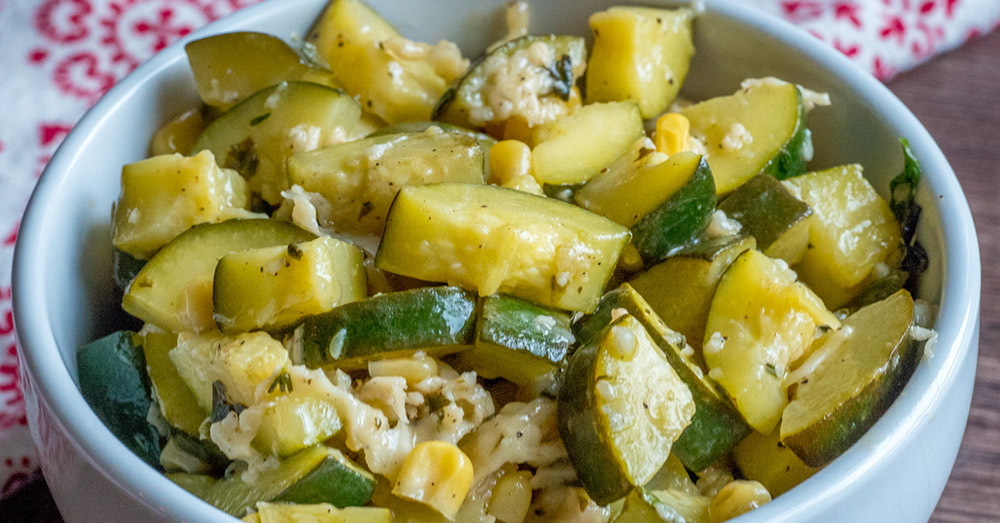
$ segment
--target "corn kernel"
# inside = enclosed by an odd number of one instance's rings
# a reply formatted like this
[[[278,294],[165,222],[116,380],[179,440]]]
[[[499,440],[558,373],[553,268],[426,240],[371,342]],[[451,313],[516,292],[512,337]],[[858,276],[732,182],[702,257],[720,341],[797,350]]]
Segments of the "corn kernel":
[[[528,512],[532,498],[532,489],[530,485],[532,474],[528,471],[514,471],[503,475],[497,482],[492,492],[487,512],[501,522],[506,523],[522,523]]]
[[[450,520],[454,519],[472,484],[474,472],[471,459],[454,444],[440,441],[428,441],[416,445],[405,458],[399,475],[392,490],[394,495],[424,504],[436,510]]]
[[[714,523],[720,523],[734,518],[740,515],[758,508],[771,501],[771,496],[765,487],[757,481],[737,480],[729,483],[718,492],[712,499],[709,506],[709,522]]]
[[[490,157],[491,177],[490,182],[504,187],[536,194],[542,194],[541,188],[531,173],[531,151],[526,144],[518,140],[503,140],[493,145],[490,150]]]
[[[688,140],[690,131],[690,121],[684,116],[677,113],[668,113],[661,116],[656,123],[656,128],[654,139],[657,151],[669,155],[673,155],[686,149],[685,145]]]
[[[436,360],[421,351],[411,357],[394,359],[373,360],[368,363],[368,369],[371,377],[386,376],[396,376],[403,377],[409,385],[413,385],[427,378],[438,375],[438,366]]]

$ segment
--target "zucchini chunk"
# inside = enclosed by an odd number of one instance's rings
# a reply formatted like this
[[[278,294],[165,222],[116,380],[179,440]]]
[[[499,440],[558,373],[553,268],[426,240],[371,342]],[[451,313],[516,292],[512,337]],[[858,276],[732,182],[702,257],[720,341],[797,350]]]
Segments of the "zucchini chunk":
[[[301,185],[305,190],[321,194],[331,203],[330,208],[322,218],[333,223],[338,229],[357,233],[378,235],[382,233],[389,208],[397,192],[404,186],[444,182],[479,184],[485,183],[485,152],[478,139],[470,134],[427,131],[422,132],[375,136],[310,152],[293,155],[287,162],[291,183]]]
[[[429,119],[436,101],[445,91],[452,80],[463,73],[466,64],[456,47],[444,48],[451,53],[452,63],[445,65],[443,60],[433,60],[428,56],[413,56],[414,48],[419,49],[423,46],[403,39],[398,32],[360,0],[333,0],[307,38],[328,61],[338,82],[350,95],[358,97],[365,109],[391,124],[409,121]]]
[[[467,363],[481,376],[488,379],[500,377],[527,388],[535,387],[562,366],[575,340],[567,314],[542,307],[514,297],[502,295],[494,295],[482,298],[477,322],[475,346],[461,355],[462,361]]]
[[[202,410],[207,413],[213,411],[218,387],[215,382],[220,381],[226,393],[226,400],[247,406],[254,403],[257,388],[264,382],[275,377],[289,362],[288,352],[279,342],[263,332],[244,333],[237,336],[225,336],[215,331],[204,334],[179,333],[176,346],[167,353],[178,374],[191,391]]]
[[[583,345],[570,357],[558,398],[558,427],[571,461],[584,488],[596,504],[605,505],[624,496],[634,487],[643,485],[651,479],[667,460],[672,444],[689,424],[696,408],[691,393],[638,320],[627,314],[609,325],[594,338]]]
[[[723,388],[749,425],[760,433],[769,434],[777,425],[788,401],[784,380],[791,363],[797,360],[811,345],[817,326],[839,328],[840,322],[807,287],[796,281],[795,274],[783,262],[772,260],[756,250],[748,250],[737,258],[722,277],[713,298],[707,322],[703,350],[710,377]]]
[[[161,413],[171,426],[191,436],[199,436],[201,423],[208,417],[208,411],[202,409],[194,395],[180,375],[170,358],[169,353],[177,344],[177,335],[173,333],[150,331],[143,336],[142,347],[145,358],[147,371],[152,385],[153,397],[158,402]]]
[[[782,180],[802,173],[806,162],[812,158],[811,136],[805,125],[805,111],[800,90],[796,85],[779,81],[751,80],[744,83],[740,91],[733,95],[714,98],[683,109],[679,112],[690,121],[692,136],[704,143],[708,162],[716,178],[718,194],[729,193],[758,174],[768,174]]]
[[[256,506],[257,512],[252,513],[243,518],[244,523],[279,523],[298,522],[305,523],[309,522],[324,523],[393,523],[393,516],[392,511],[386,508],[370,507],[351,507],[337,508],[328,504],[299,504],[259,502]]]
[[[211,120],[206,116],[207,109],[200,108],[190,109],[178,115],[170,120],[159,129],[151,140],[150,145],[150,153],[154,156],[177,153],[186,156],[190,155],[194,142]]]
[[[709,523],[708,511],[711,498],[675,489],[655,490],[647,488],[634,488],[625,499],[622,511],[613,519],[611,523],[672,523],[676,522],[697,523]]]
[[[816,291],[832,307],[839,307],[849,301],[863,289],[862,283],[876,265],[884,260],[900,246],[900,227],[887,203],[878,194],[864,176],[860,165],[851,164],[808,174],[785,182],[791,193],[812,207],[813,215],[810,219],[809,246],[796,268],[803,281]]]
[[[314,368],[330,365],[347,369],[363,368],[369,360],[403,357],[418,350],[423,350],[437,357],[466,349],[474,341],[476,306],[476,299],[470,292],[454,287],[430,287],[384,294],[337,307],[327,313],[306,318],[302,325],[300,335],[303,359],[306,366]]]
[[[428,281],[441,281],[477,290],[481,296],[502,292],[552,308],[589,312],[596,308],[602,292],[630,235],[625,228],[600,216],[566,203],[510,189],[482,185],[439,184],[404,187],[394,200],[376,258],[376,266],[383,270]]]
[[[742,225],[741,233],[752,235],[756,240],[756,248],[771,258],[780,258],[790,264],[797,263],[805,252],[809,236],[809,223],[807,219],[812,213],[811,208],[805,203],[794,196],[774,177],[767,175],[758,175],[734,191],[719,204],[719,209],[725,212],[729,218],[736,220]]]
[[[253,441],[253,446],[265,455],[288,456],[303,449],[323,442],[337,434],[343,425],[334,405],[328,401],[290,390],[285,393],[270,397],[263,408],[260,427]],[[276,383],[274,390],[279,391]]]
[[[223,511],[235,516],[242,516],[260,501],[274,501],[301,504],[328,503],[337,507],[360,506],[368,503],[374,490],[375,480],[373,476],[346,457],[338,450],[321,445],[317,445],[283,460],[276,469],[262,471],[253,482],[244,482],[239,475],[219,480],[208,476],[180,473],[167,473],[167,477],[193,494]]]
[[[338,87],[330,71],[317,65],[315,60],[301,54],[281,39],[273,35],[256,32],[231,32],[202,38],[186,44],[185,49],[195,80],[200,97],[205,104],[225,110],[262,89],[287,81],[305,81],[333,87]]]
[[[590,15],[589,24],[594,36],[594,43],[588,63],[586,79],[587,103],[628,100],[636,100],[644,120],[655,117],[667,109],[676,97],[687,74],[694,49],[692,38],[693,10],[686,8],[669,10],[638,7],[614,7]]]
[[[740,254],[755,247],[755,239],[750,236],[737,236],[700,243],[677,254],[652,267],[630,280],[630,284],[648,303],[665,324],[684,335],[686,340],[696,351],[696,361],[703,362],[701,357],[702,341],[712,300],[719,281],[726,270]]]
[[[798,384],[793,400],[785,409],[780,431],[781,442],[794,451],[809,466],[820,467],[830,462],[857,441],[878,420],[900,393],[914,371],[923,353],[924,343],[912,339],[911,330],[913,319],[913,301],[907,291],[901,290],[886,299],[860,309],[845,320],[841,330],[830,335],[811,357],[819,358],[816,369]]]
[[[138,273],[123,297],[122,308],[128,313],[146,322],[172,332],[201,332],[214,328],[212,293],[214,271],[219,259],[230,253],[254,248],[288,244],[310,240],[313,235],[289,223],[266,219],[230,220],[220,223],[196,225],[178,236],[160,250]]]
[[[533,133],[532,167],[534,175],[540,183],[556,185],[582,183],[595,176],[628,150],[635,141],[644,136],[643,122],[637,104],[628,101],[591,104],[578,108],[571,115],[539,125]]]
[[[327,312],[335,306],[365,298],[368,294],[362,252],[351,244],[329,237],[322,237],[314,240],[282,246],[266,247],[228,254],[220,259],[215,269],[213,282],[214,318],[223,332],[238,332],[265,328],[278,329],[293,324],[305,316]]]
[[[194,144],[193,151],[210,150],[222,167],[236,170],[247,179],[249,188],[263,197],[269,204],[276,205],[282,201],[281,191],[289,188],[285,164],[289,156],[297,152],[313,150],[328,144],[347,140],[358,131],[361,112],[359,104],[340,90],[308,82],[285,82],[263,89],[227,111],[207,127]]]
[[[211,152],[204,152],[191,157],[184,157],[178,154],[158,156],[123,166],[121,179],[122,193],[113,210],[112,241],[116,248],[141,260],[147,260],[162,247],[178,235],[196,224],[221,221],[232,218],[246,218],[257,216],[247,210],[250,196],[245,182],[235,171],[218,168]]]
[[[534,127],[568,114],[572,108],[579,104],[579,93],[575,86],[586,66],[586,46],[583,38],[561,35],[526,36],[501,44],[475,63],[461,79],[441,97],[434,110],[432,119],[478,130],[493,130],[490,134],[499,135],[508,120],[517,121],[529,127]]]
[[[772,496],[778,496],[804,481],[818,470],[807,465],[790,449],[779,440],[779,430],[775,430],[771,435],[765,435],[754,432],[745,438],[733,451],[733,457],[743,476],[747,479],[760,482]]]
[[[675,169],[671,174],[682,180],[678,190],[631,226],[633,242],[643,260],[647,265],[659,262],[676,253],[708,226],[716,206],[715,181],[705,157],[681,152],[667,160],[667,165],[659,172],[663,173],[669,168]]]
[[[713,464],[723,455],[727,453],[751,431],[728,399],[717,391],[714,384],[705,378],[699,366],[684,353],[686,345],[682,336],[665,325],[646,301],[629,284],[625,284],[605,295],[598,309],[591,315],[586,316],[573,326],[581,342],[591,340],[609,323],[617,310],[624,310],[637,320],[664,356],[676,374],[689,390],[696,409],[690,423],[675,441],[671,451],[691,470],[702,470]]]
[[[159,456],[161,451],[160,434],[146,419],[150,406],[150,395],[148,378],[145,372],[145,363],[142,351],[136,341],[134,331],[118,331],[81,347],[77,354],[77,368],[81,393],[87,402],[112,433],[127,447],[141,459],[154,468],[159,469]]]

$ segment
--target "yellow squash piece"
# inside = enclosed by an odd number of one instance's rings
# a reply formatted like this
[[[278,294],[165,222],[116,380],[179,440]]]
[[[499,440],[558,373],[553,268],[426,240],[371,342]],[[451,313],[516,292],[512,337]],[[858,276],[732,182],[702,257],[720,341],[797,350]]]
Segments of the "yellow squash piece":
[[[327,503],[314,504],[282,503],[275,503],[261,502],[256,505],[257,511],[244,518],[245,522],[262,523],[392,523],[393,519],[391,511],[385,508],[369,507],[351,507],[339,508]]]
[[[405,458],[399,475],[391,492],[398,496],[425,504],[436,510],[447,518],[453,521],[471,486],[474,474],[472,462],[456,445],[441,441],[428,441],[416,445]]]
[[[643,118],[652,118],[666,109],[674,100],[686,76],[694,50],[692,32],[693,10],[686,8],[671,10],[636,7],[613,7],[608,10],[591,15],[589,22],[594,35],[594,44],[588,64],[586,90],[588,103],[627,100],[638,102]]]
[[[562,119],[543,124],[536,129],[533,136],[533,173],[539,182],[553,185],[582,183],[598,174],[617,158],[626,153],[635,141],[644,136],[642,119],[637,105],[632,101],[585,105]]]
[[[281,246],[252,249],[224,256],[216,266],[213,286],[214,317],[221,330],[228,332],[246,331],[263,328],[282,328],[305,316],[323,313],[338,305],[362,299],[367,296],[367,286],[363,264],[363,255],[359,249],[345,242],[329,237],[322,237],[311,241]]]
[[[457,50],[451,64],[438,63],[422,52],[421,44],[406,41],[386,22],[360,0],[334,0],[309,34],[309,39],[328,62],[338,83],[350,94],[359,97],[364,110],[375,114],[390,124],[429,119],[434,106],[456,75],[464,72],[464,62]]]
[[[170,425],[192,436],[198,436],[201,424],[208,417],[208,411],[203,410],[193,394],[179,374],[168,354],[176,346],[177,334],[159,331],[151,331],[144,334],[142,346],[154,396],[158,403],[161,413]]]
[[[177,153],[184,155],[190,154],[193,145],[199,135],[208,123],[201,108],[197,108],[188,110],[173,118],[161,127],[154,136],[150,144],[150,152],[154,156]]]
[[[249,195],[245,181],[234,171],[219,168],[212,153],[206,151],[189,158],[178,154],[162,155],[124,166],[121,179],[122,193],[113,211],[113,243],[119,249],[139,259],[148,259],[165,244],[194,225],[201,223],[222,221],[231,218],[255,216],[247,210]]]
[[[779,441],[779,430],[769,435],[765,435],[755,432],[746,437],[733,451],[733,456],[737,465],[745,478],[760,482],[774,496],[781,495],[808,478],[818,470],[807,465],[791,450]]]
[[[885,260],[900,244],[900,229],[888,205],[865,178],[860,165],[850,164],[790,179],[784,183],[793,194],[811,207],[814,216],[810,217],[809,247],[796,268],[803,280],[825,300],[829,298],[831,307],[839,307],[851,299],[861,289],[856,287],[869,275],[876,264]]]
[[[811,344],[817,326],[839,327],[839,321],[809,289],[795,280],[795,274],[782,262],[773,260],[754,249],[741,254],[721,278],[710,308],[703,346],[703,353],[711,378],[718,383],[733,400],[738,410],[755,430],[768,435],[775,428],[788,401],[784,381],[790,363],[799,357]]]

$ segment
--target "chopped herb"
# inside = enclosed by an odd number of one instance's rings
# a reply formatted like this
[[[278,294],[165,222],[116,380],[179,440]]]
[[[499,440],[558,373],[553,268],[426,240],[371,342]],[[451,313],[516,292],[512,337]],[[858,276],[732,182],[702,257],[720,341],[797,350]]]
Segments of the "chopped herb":
[[[227,389],[224,383],[220,380],[215,380],[212,385],[212,405],[211,422],[214,423],[221,421],[226,418],[229,412],[234,412],[238,415],[244,411],[247,407],[241,403],[231,402],[228,398]]]
[[[287,392],[289,393],[293,391],[293,385],[292,380],[287,371],[282,371],[271,383],[267,391],[269,393],[273,392],[276,388],[280,390],[280,392]]]
[[[917,187],[922,176],[922,169],[906,138],[900,138],[904,159],[903,171],[890,181],[890,190],[891,196],[890,207],[901,227],[901,238],[905,252],[900,268],[908,274],[905,284],[906,288],[913,292],[918,276],[928,268],[928,257],[926,251],[915,238],[916,230],[922,210],[921,206],[915,202]]]
[[[360,220],[369,214],[374,210],[374,206],[371,201],[367,201],[362,204],[359,213],[358,220]]]
[[[300,260],[303,255],[303,251],[295,244],[289,244],[287,248],[287,252],[290,257],[295,260]]]
[[[232,145],[227,153],[222,166],[226,168],[234,169],[245,177],[249,177],[256,173],[259,163],[259,159],[256,153],[254,141],[250,137],[236,144]]]
[[[569,55],[565,54],[557,60],[553,66],[546,69],[554,80],[552,91],[564,101],[569,101],[574,83],[572,68],[572,61]]]
[[[775,377],[777,377],[777,372],[776,367],[774,364],[770,363],[765,363],[765,370],[770,374]]]
[[[252,127],[257,125],[268,119],[272,114],[269,112],[258,116],[250,120],[249,125]]]
[[[439,393],[433,393],[426,395],[427,403],[431,411],[438,411],[446,406],[451,403],[445,396]]]

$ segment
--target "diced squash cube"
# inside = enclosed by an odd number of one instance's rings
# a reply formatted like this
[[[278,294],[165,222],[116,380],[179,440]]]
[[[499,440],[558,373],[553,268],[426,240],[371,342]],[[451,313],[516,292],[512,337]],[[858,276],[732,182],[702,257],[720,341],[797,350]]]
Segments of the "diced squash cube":
[[[258,450],[267,454],[284,457],[306,448],[322,442],[336,434],[342,426],[338,412],[333,404],[323,399],[309,396],[291,390],[288,394],[276,396],[264,406],[259,430],[254,438],[253,443]]]
[[[638,107],[633,101],[586,105],[561,119],[543,124],[536,129],[533,136],[534,148],[532,154],[534,173],[539,182],[549,184],[581,183],[598,174],[616,159],[627,152],[635,141],[644,136],[643,122]]]
[[[234,171],[219,168],[212,153],[205,151],[190,158],[177,154],[158,156],[123,166],[121,182],[122,192],[113,212],[113,243],[119,249],[137,258],[148,259],[160,248],[182,232],[199,223],[222,221],[231,218],[254,216],[246,208],[250,199],[245,180]]]
[[[362,299],[367,295],[367,285],[361,250],[347,243],[330,237],[322,237],[311,241],[281,246],[252,249],[223,256],[216,267],[213,286],[214,318],[222,330],[228,332],[284,327],[305,316],[323,313],[338,305]]]
[[[627,100],[638,102],[643,118],[652,118],[665,110],[674,100],[686,76],[694,50],[691,33],[693,10],[686,8],[671,10],[636,7],[613,7],[591,15],[589,22],[594,35],[594,44],[588,64],[586,91],[588,103]]]
[[[796,268],[802,275],[803,281],[817,289],[823,299],[832,298],[830,306],[836,307],[853,297],[856,292],[837,292],[855,287],[867,277],[877,263],[884,261],[900,244],[900,229],[887,203],[882,199],[864,176],[862,167],[856,163],[804,175],[784,182],[791,192],[810,206],[814,212],[810,222],[809,246]],[[831,289],[820,292],[825,286]]]
[[[363,107],[389,123],[429,119],[436,102],[446,90],[454,75],[460,75],[467,65],[455,47],[451,65],[437,62],[419,52],[420,45],[403,39],[394,29],[360,0],[334,0],[319,20],[309,38],[331,66],[335,79],[351,96],[359,96]]]

